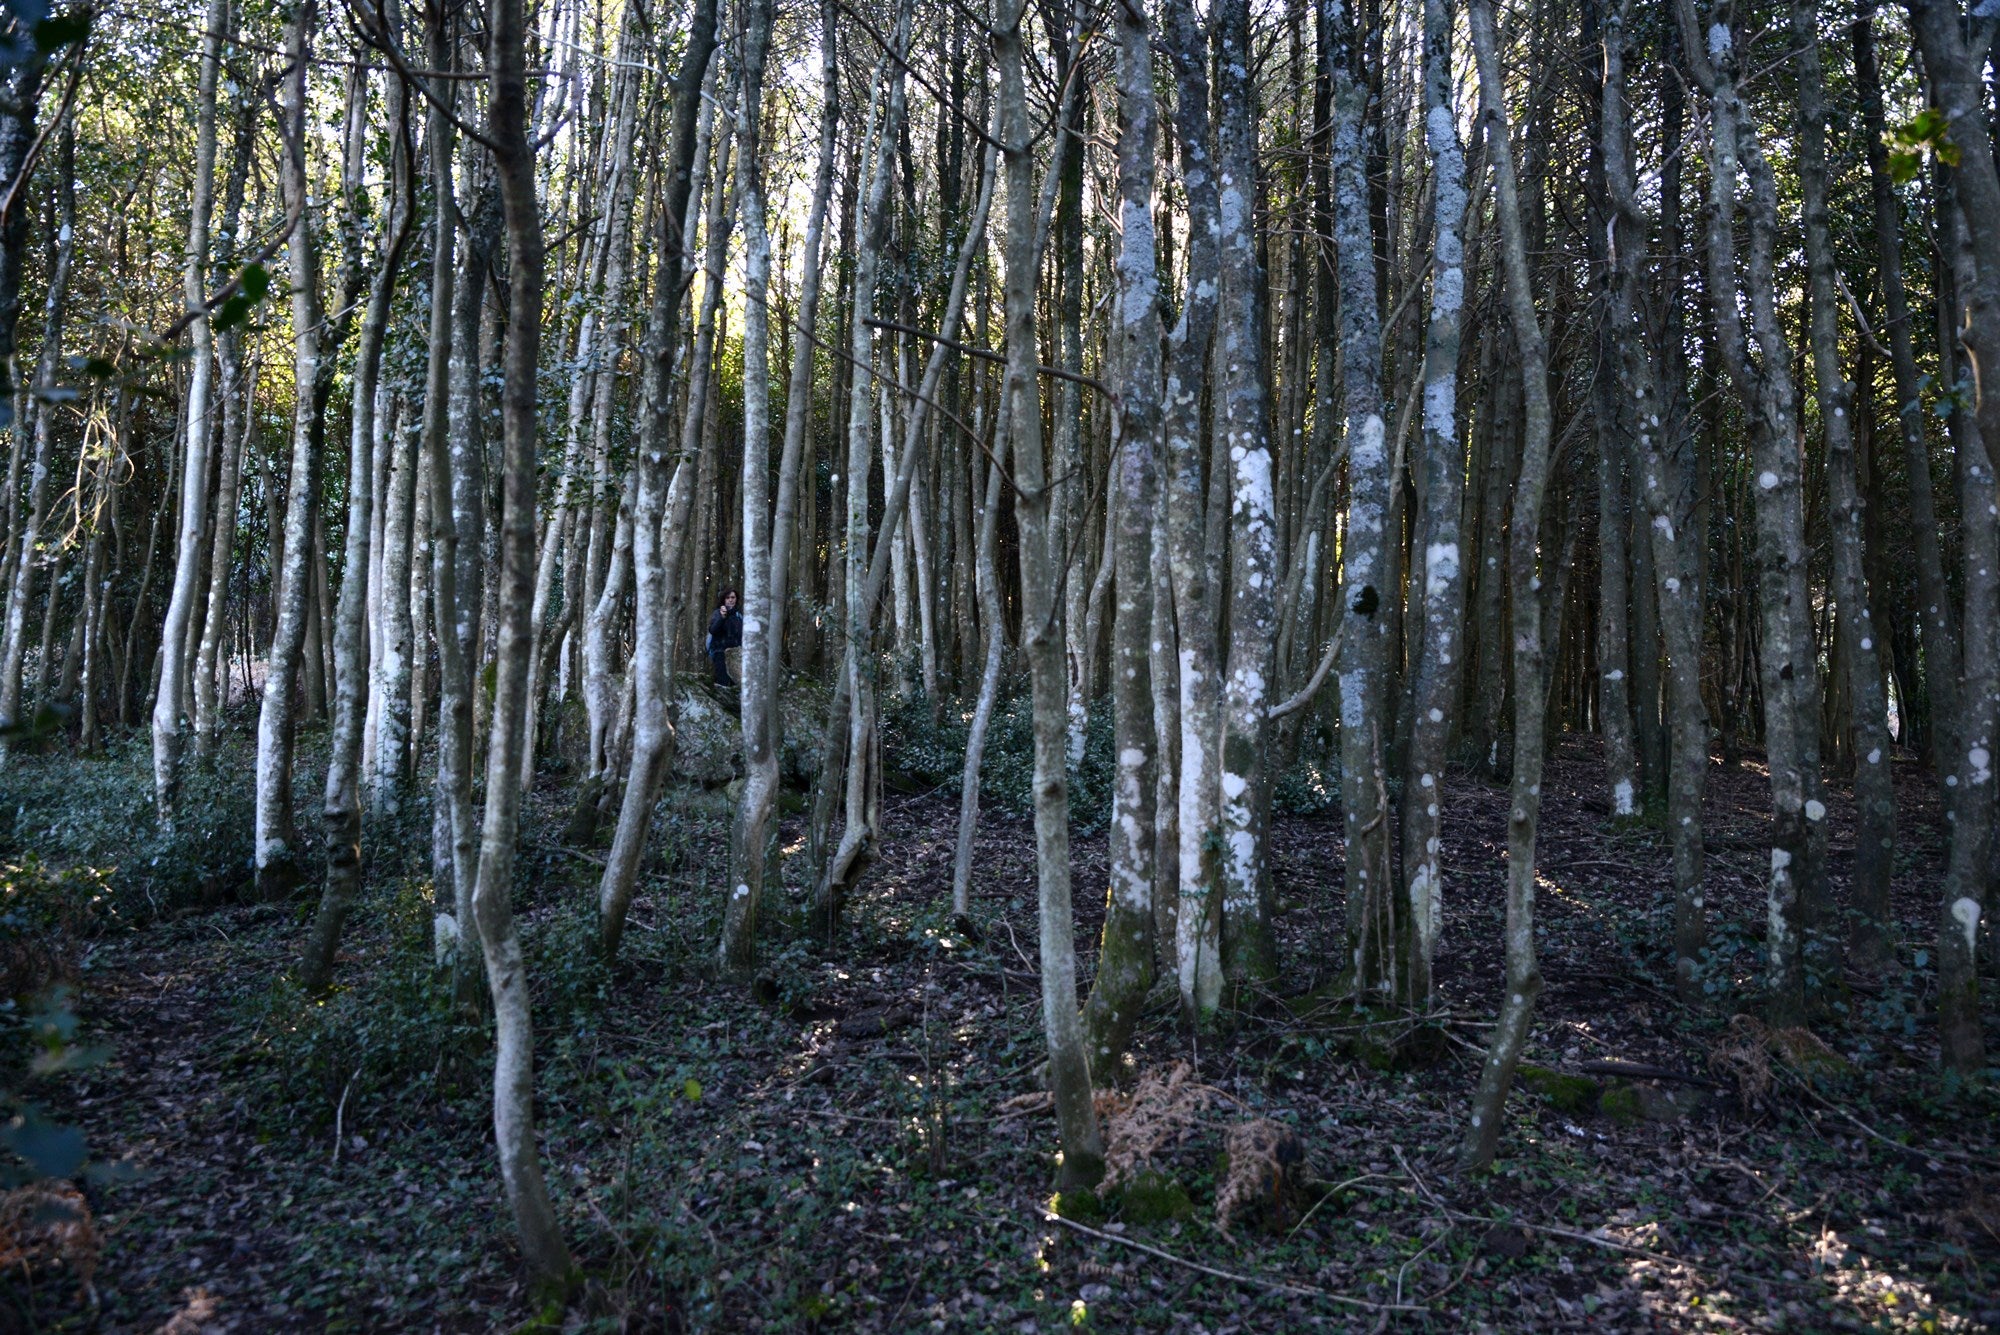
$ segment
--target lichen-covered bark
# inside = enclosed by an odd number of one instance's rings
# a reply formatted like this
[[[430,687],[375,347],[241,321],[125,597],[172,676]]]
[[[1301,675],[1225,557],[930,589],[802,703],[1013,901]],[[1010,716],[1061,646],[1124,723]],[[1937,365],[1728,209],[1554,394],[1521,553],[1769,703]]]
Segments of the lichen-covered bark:
[[[189,633],[201,587],[202,549],[209,503],[209,449],[215,425],[211,418],[215,342],[209,318],[201,313],[191,322],[191,362],[187,400],[175,572],[161,634],[160,674],[152,718],[156,811],[161,822],[172,822],[178,789],[182,747],[182,698],[192,663],[182,647]],[[217,93],[222,47],[228,35],[229,9],[226,0],[210,0],[204,28],[198,79],[194,176],[187,249],[183,271],[183,298],[189,311],[205,310],[217,142]],[[0,700],[0,713],[11,719],[15,711]],[[67,263],[62,263],[58,283],[67,277]]]
[[[1451,56],[1452,6],[1445,0],[1426,0],[1424,40],[1425,135],[1433,169],[1432,273],[1422,392],[1421,510],[1418,532],[1421,598],[1411,686],[1401,828],[1407,912],[1399,975],[1402,1002],[1421,1010],[1431,1003],[1431,964],[1442,924],[1441,817],[1446,756],[1460,680],[1461,632],[1465,595],[1460,529],[1465,459],[1457,428],[1456,389],[1466,277],[1461,229],[1467,201],[1464,153],[1458,134]]]
[[[411,163],[403,148],[408,89],[397,84],[391,135],[392,189],[381,255],[360,332],[352,379],[347,534],[344,570],[332,633],[335,662],[332,732],[323,810],[328,861],[322,897],[302,963],[301,978],[309,991],[319,991],[329,984],[344,924],[360,888],[362,819],[359,786],[363,716],[367,698],[364,616],[368,599],[376,390],[398,272],[411,225]],[[407,609],[405,568],[402,583],[389,586],[387,603]]]
[[[1343,0],[1321,0],[1332,9],[1334,123],[1332,147],[1334,234],[1340,278],[1340,334],[1348,476],[1347,530],[1342,555],[1342,642],[1338,659],[1347,918],[1354,990],[1368,1000],[1391,1000],[1401,989],[1395,972],[1402,906],[1391,872],[1390,818],[1384,761],[1388,711],[1390,620],[1383,613],[1396,593],[1390,585],[1389,512],[1394,470],[1387,442],[1381,390],[1381,325],[1362,132],[1368,89],[1356,17]]]
[[[2000,715],[2000,518],[1995,513],[1995,456],[2000,454],[2000,399],[1988,369],[1978,402],[1976,430],[1959,433],[1964,608],[1955,752],[1947,779],[1953,836],[1944,884],[1939,943],[1940,1040],[1946,1068],[1970,1076],[1985,1068],[1986,1055],[1979,999],[1977,941],[1989,894],[1985,853],[1993,828],[1995,804],[1994,751]],[[1916,0],[1909,9],[1935,104],[1944,114],[1961,159],[1952,180],[1957,208],[1940,208],[1941,246],[1955,271],[1963,313],[1949,311],[1966,359],[1980,368],[2000,367],[2000,174],[1988,125],[1982,65],[2000,30],[2000,19],[1987,4],[1968,35],[1956,0]]]
[[[1202,443],[1202,393],[1217,316],[1220,259],[1218,185],[1210,157],[1206,45],[1189,0],[1171,0],[1166,7],[1167,47],[1178,87],[1174,118],[1189,218],[1185,286],[1179,318],[1173,331],[1162,406],[1166,461],[1167,525],[1177,630],[1180,731],[1178,799],[1178,901],[1175,951],[1177,982],[1184,1019],[1196,1026],[1207,1022],[1221,1002],[1222,982],[1219,840],[1221,688],[1212,567],[1206,549],[1207,511]]]
[[[1678,7],[1683,43],[1697,83],[1710,95],[1710,189],[1706,244],[1708,297],[1722,361],[1742,396],[1753,448],[1755,537],[1760,637],[1758,661],[1773,808],[1766,932],[1769,1004],[1774,1020],[1794,1021],[1804,1008],[1806,899],[1818,894],[1816,839],[1808,824],[1823,824],[1825,805],[1817,798],[1817,690],[1807,602],[1801,464],[1795,440],[1796,391],[1788,368],[1792,352],[1777,319],[1772,267],[1777,226],[1775,188],[1770,168],[1738,93],[1735,38],[1719,17],[1701,25],[1691,0],[1680,0]],[[1748,182],[1748,245],[1739,282],[1734,224],[1739,171]],[[1749,312],[1755,355],[1738,309]]]
[[[1151,208],[1156,113],[1149,26],[1142,11],[1133,6],[1117,13],[1117,81],[1122,124],[1118,144],[1118,188],[1122,233],[1118,258],[1114,340],[1119,392],[1112,460],[1116,526],[1113,534],[1116,592],[1111,670],[1116,765],[1109,835],[1109,887],[1097,971],[1084,1016],[1091,1069],[1099,1082],[1108,1082],[1127,1045],[1154,977],[1155,746],[1152,692],[1153,583],[1151,570],[1159,443],[1160,346],[1159,291]]]
[[[763,75],[771,28],[771,0],[749,0],[743,10],[741,37],[743,94],[738,105],[736,132],[739,146],[737,177],[744,233],[743,432],[741,495],[743,571],[739,603],[743,620],[740,713],[746,773],[733,832],[718,961],[725,970],[744,972],[754,963],[758,911],[764,882],[769,819],[776,795],[778,768],[772,733],[773,677],[767,642],[771,627],[769,477],[770,472],[769,315],[767,306],[771,261],[761,150]]]
[[[667,696],[673,606],[670,564],[661,554],[663,522],[670,508],[670,484],[685,470],[669,468],[673,373],[680,341],[679,316],[686,262],[685,225],[690,206],[702,88],[716,41],[716,0],[696,0],[680,69],[675,79],[665,178],[657,226],[657,266],[645,350],[645,372],[632,508],[635,607],[632,662],[634,704],[631,759],[616,830],[599,890],[599,942],[608,955],[617,950],[671,736]]]

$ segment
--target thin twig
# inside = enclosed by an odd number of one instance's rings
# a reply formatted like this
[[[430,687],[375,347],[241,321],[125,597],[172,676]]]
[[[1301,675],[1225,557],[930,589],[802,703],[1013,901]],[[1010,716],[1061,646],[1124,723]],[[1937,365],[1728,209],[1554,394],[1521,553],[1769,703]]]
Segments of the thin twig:
[[[1166,1261],[1213,1277],[1269,1291],[1297,1294],[1370,1311],[1426,1313],[1428,1309],[1420,1305],[1395,1303],[1377,1303],[1351,1297],[1315,1287],[1232,1272],[1187,1259],[1140,1241],[1095,1229],[1057,1214],[1044,1213],[1044,1219],[1101,1241],[1111,1242],[1132,1248]]]

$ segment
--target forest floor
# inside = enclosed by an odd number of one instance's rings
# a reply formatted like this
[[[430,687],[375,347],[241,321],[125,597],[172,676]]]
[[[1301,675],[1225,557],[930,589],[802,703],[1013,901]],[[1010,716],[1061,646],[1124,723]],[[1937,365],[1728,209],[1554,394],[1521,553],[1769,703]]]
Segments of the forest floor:
[[[1452,1167],[1498,983],[1506,792],[1468,774],[1450,778],[1440,1017],[1412,1033],[1322,1003],[1344,953],[1340,825],[1332,815],[1279,817],[1273,831],[1285,986],[1221,1032],[1188,1042],[1162,992],[1135,1045],[1140,1093],[1102,1097],[1127,1162],[1148,1149],[1141,1186],[1049,1212],[1055,1125],[1033,1082],[1042,1057],[1031,827],[995,814],[982,822],[972,933],[947,914],[956,799],[941,792],[888,795],[883,849],[832,946],[772,934],[762,998],[708,978],[728,810],[719,792],[682,791],[616,969],[595,963],[587,946],[596,855],[558,846],[566,788],[537,790],[523,853],[521,911],[537,998],[538,1114],[550,1183],[587,1283],[567,1309],[525,1288],[492,1154],[483,1038],[436,1004],[421,881],[378,873],[340,964],[344,991],[313,1003],[288,984],[307,901],[180,910],[90,943],[74,1007],[108,1058],[36,1092],[115,1171],[85,1188],[104,1241],[90,1302],[61,1268],[0,1278],[0,1331],[501,1330],[899,1331],[1964,1330],[2000,1325],[2000,1098],[1939,1083],[1929,962],[1944,838],[1935,793],[1918,769],[1899,764],[1901,968],[1882,978],[1833,980],[1813,1035],[1768,1035],[1732,1015],[1752,1005],[1762,908],[1764,788],[1755,764],[1711,773],[1709,820],[1712,1005],[1684,1010],[1662,989],[1668,854],[1657,828],[1609,818],[1589,744],[1562,746],[1545,782],[1540,949],[1547,984],[1495,1171],[1466,1181]],[[1229,1128],[1266,1117],[1290,1127],[1306,1154],[1273,1207],[1217,1222]],[[1102,839],[1078,840],[1079,945],[1094,945],[1103,882]],[[1852,803],[1834,796],[1834,873],[1844,879]]]

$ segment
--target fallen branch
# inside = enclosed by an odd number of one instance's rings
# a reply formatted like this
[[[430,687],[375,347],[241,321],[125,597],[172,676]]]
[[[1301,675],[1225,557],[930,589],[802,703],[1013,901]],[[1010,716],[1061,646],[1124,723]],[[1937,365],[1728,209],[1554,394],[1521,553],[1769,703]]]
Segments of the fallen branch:
[[[1102,1231],[1052,1213],[1043,1212],[1045,1219],[1090,1237],[1132,1248],[1168,1262],[1217,1278],[1274,1292],[1282,1292],[1315,1298],[1368,1311],[1426,1313],[1429,1308],[1414,1304],[1370,1302],[1311,1286],[1263,1278],[1220,1269],[1187,1259],[1137,1240]]]

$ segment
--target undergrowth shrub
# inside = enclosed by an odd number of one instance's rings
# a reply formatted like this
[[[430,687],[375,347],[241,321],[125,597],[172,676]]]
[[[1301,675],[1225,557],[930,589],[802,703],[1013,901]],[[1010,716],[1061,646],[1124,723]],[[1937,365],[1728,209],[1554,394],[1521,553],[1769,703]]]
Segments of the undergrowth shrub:
[[[919,691],[900,696],[885,696],[883,703],[883,738],[889,768],[920,783],[958,792],[961,787],[971,725],[971,701],[947,703],[941,707],[938,725],[931,724],[927,702]],[[981,804],[1024,819],[1033,815],[1034,740],[1031,694],[1025,681],[1004,683],[987,732],[981,770]],[[1088,713],[1083,760],[1068,770],[1072,830],[1079,835],[1099,832],[1107,825],[1115,771],[1111,712],[1106,701]]]
[[[301,1121],[314,1126],[332,1123],[343,1097],[388,1097],[401,1102],[427,1103],[466,1095],[479,1085],[470,1060],[486,1047],[485,1018],[467,1016],[453,1005],[448,982],[436,965],[431,940],[433,905],[426,886],[408,879],[367,896],[356,912],[349,943],[352,958],[342,958],[334,988],[322,997],[310,996],[289,972],[247,1002],[245,1058],[262,1070],[271,1087],[268,1110],[286,1122]],[[377,925],[371,933],[364,924],[372,918]]]
[[[11,759],[0,781],[0,856],[19,857],[31,851],[49,865],[86,868],[103,878],[127,919],[139,920],[180,908],[209,906],[246,896],[251,888],[255,798],[249,737],[226,733],[213,765],[186,764],[174,826],[164,829],[156,819],[149,743],[142,732],[113,742],[103,755],[86,757],[58,754]],[[300,773],[313,773],[315,760],[302,746]]]
[[[118,922],[106,873],[83,864],[54,870],[31,852],[18,862],[0,863],[0,999],[20,1002],[58,983],[75,982],[84,938],[112,929]]]
[[[333,990],[320,997],[309,995],[289,973],[247,1002],[245,1060],[262,1070],[270,1092],[269,1109],[284,1121],[319,1126],[332,1123],[343,1099],[386,1099],[399,1106],[427,1106],[483,1094],[489,1073],[490,1025],[484,1008],[470,1016],[453,1004],[448,977],[436,961],[431,935],[435,909],[428,883],[410,877],[372,893],[360,904]],[[595,914],[587,903],[569,902],[519,920],[538,1033],[549,1039],[554,1057],[590,1034],[595,1019],[611,1000],[614,979],[597,946]]]

